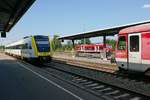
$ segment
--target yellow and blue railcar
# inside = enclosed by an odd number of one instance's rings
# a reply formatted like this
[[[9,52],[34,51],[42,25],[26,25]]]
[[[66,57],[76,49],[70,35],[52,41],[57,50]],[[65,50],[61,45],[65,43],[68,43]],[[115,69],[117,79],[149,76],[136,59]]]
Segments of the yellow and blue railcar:
[[[29,36],[25,37],[22,39],[15,42],[9,44],[5,46],[5,53],[15,56],[17,56],[23,59],[34,60],[45,61],[49,61],[51,60],[52,52],[51,44],[49,36],[37,35],[33,36]]]

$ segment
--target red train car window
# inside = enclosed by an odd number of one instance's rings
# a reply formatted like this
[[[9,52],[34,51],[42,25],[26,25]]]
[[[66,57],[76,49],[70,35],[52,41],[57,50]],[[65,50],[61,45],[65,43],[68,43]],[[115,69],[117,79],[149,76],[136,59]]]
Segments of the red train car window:
[[[125,36],[121,36],[119,37],[118,46],[118,50],[126,50],[126,37]]]

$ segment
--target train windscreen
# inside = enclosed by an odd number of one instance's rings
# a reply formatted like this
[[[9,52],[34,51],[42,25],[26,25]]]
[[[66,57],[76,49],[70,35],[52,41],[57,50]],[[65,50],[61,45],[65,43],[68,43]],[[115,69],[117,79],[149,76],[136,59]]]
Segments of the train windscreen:
[[[50,50],[50,44],[48,36],[34,36],[37,47],[38,51],[41,52],[49,52]]]

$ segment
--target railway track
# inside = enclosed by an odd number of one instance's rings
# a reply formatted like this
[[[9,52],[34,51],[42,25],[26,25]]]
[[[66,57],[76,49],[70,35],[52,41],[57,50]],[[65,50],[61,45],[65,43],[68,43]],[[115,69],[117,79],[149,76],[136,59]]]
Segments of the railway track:
[[[54,61],[47,65],[48,66],[55,69],[69,73],[77,75],[90,79],[95,80],[95,81],[110,85],[118,88],[124,89],[128,91],[131,91],[138,94],[144,95],[148,97],[150,97],[150,82],[149,78],[144,78],[143,76],[139,76],[137,77],[136,75],[130,76],[128,74],[124,74],[110,73],[101,71],[91,70],[83,68],[81,68],[74,66],[66,64],[59,63]],[[89,71],[86,71],[87,70]]]
[[[70,83],[75,85],[81,88],[85,89],[90,92],[94,94],[95,95],[103,97],[106,99],[111,100],[115,100],[113,99],[120,100],[146,100],[150,99],[146,96],[142,95],[138,93],[132,92],[122,88],[119,88],[115,86],[109,85],[111,84],[106,84],[102,82],[87,78],[79,75],[73,74],[69,72],[64,71],[54,68],[53,67],[55,66],[51,65],[52,68],[46,68],[44,69],[55,76],[59,77],[60,79],[64,78],[65,75],[69,81]],[[57,71],[57,75],[56,73]]]
[[[64,78],[68,79],[69,83],[74,85],[87,91],[97,96],[102,97],[106,100],[115,100],[113,99],[118,100],[148,100],[148,97],[146,97],[142,95],[135,93],[119,88],[106,84],[93,80],[80,76],[73,74],[63,73],[65,72],[59,71],[57,69],[57,75],[56,75],[56,71],[54,68],[52,72],[52,69],[47,69],[45,70],[49,72],[47,73],[53,74],[56,78],[56,76],[59,77],[61,80],[64,76],[68,76]],[[65,74],[67,75],[64,75]]]
[[[142,79],[142,77],[141,76],[138,80],[137,77],[135,80],[135,76],[130,77],[127,75],[109,72],[102,71],[93,69],[85,68],[73,65],[70,65],[61,61],[57,61],[53,60],[53,61],[47,64],[42,65],[41,71],[42,70],[43,70],[47,73],[55,77],[57,77],[60,79],[68,82],[91,93],[92,93],[97,96],[103,97],[108,100],[115,100],[113,99],[122,100],[149,100],[150,96],[150,80],[146,78]],[[25,61],[18,60],[20,61],[24,63],[24,62]],[[38,66],[40,65],[36,65],[36,67]],[[29,63],[27,62],[25,62],[25,63]]]
[[[106,84],[102,82],[98,81],[85,77],[62,70],[56,68],[53,66],[57,66],[52,64],[51,65],[47,66],[49,65],[44,65],[44,68],[43,65],[40,65],[41,69],[43,72],[48,74],[56,78],[60,78],[59,79],[64,81],[77,87],[78,88],[80,88],[88,92],[92,93],[92,94],[102,98],[104,98],[104,100],[148,100],[150,99],[146,96],[138,93],[132,92],[122,88],[119,88],[115,86],[109,85],[111,84]],[[37,67],[37,65],[31,65]]]

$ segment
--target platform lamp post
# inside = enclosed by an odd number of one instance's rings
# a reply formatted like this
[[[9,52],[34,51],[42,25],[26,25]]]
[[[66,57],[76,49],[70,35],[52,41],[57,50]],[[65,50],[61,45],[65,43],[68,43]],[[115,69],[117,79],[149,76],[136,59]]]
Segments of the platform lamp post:
[[[76,40],[72,39],[72,43],[73,47],[72,52],[72,57],[75,57],[75,52],[74,54],[75,50],[75,41]]]
[[[76,40],[72,39],[73,50],[74,48],[75,50],[75,42],[74,41]]]
[[[105,49],[106,47],[106,35],[104,35],[103,38],[103,43]],[[103,56],[105,60],[107,57],[106,51],[103,50]]]
[[[85,24],[83,24],[83,33],[84,35],[86,30],[85,29]],[[86,44],[86,38],[84,36],[83,40],[84,38],[83,43],[84,44]]]
[[[103,39],[104,48],[106,48],[106,36],[104,34]]]

